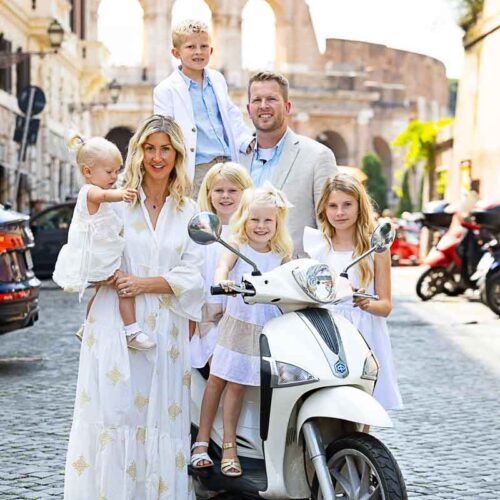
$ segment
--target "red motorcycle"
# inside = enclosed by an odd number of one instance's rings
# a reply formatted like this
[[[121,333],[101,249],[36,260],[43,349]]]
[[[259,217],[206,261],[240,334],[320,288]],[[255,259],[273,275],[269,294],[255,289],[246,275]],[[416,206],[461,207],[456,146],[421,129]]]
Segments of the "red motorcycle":
[[[427,227],[442,234],[440,238],[423,261],[429,267],[420,277],[417,282],[416,289],[417,295],[424,301],[428,300],[440,293],[444,293],[450,296],[458,296],[468,288],[476,286],[471,278],[484,251],[482,238],[477,225],[463,218],[458,211],[451,213],[445,212],[446,204],[441,204],[436,210],[423,213],[422,224]]]

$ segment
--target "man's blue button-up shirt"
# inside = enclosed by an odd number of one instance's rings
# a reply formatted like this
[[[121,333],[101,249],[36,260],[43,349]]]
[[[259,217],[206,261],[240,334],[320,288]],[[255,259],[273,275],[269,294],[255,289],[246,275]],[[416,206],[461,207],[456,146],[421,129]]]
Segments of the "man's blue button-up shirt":
[[[204,71],[203,86],[199,85],[184,74],[179,66],[179,71],[187,85],[192,103],[194,119],[197,130],[197,138],[195,160],[196,165],[210,162],[214,157],[221,156],[231,157],[228,138],[224,128],[221,115],[215,93],[209,77]]]
[[[258,143],[254,149],[250,170],[251,177],[256,187],[260,187],[267,181],[272,182],[272,178],[280,157],[288,132],[288,128],[283,136],[273,148],[272,156],[267,161],[259,157]]]

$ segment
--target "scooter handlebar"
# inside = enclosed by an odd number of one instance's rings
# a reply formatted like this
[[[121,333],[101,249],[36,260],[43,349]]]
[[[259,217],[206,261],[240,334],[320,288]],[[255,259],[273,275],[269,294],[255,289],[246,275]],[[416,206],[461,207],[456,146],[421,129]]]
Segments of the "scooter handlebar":
[[[232,291],[226,291],[223,287],[216,285],[210,287],[210,291],[211,295],[234,295],[234,292]]]

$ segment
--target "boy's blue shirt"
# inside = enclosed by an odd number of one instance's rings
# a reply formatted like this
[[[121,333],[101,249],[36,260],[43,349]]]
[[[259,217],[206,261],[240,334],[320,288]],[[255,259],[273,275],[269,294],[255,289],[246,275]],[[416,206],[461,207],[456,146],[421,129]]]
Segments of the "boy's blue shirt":
[[[224,128],[221,115],[214,90],[208,74],[204,70],[203,88],[184,74],[179,66],[178,70],[187,86],[192,103],[194,118],[197,130],[195,164],[207,163],[217,156],[221,156],[232,157],[226,132]]]

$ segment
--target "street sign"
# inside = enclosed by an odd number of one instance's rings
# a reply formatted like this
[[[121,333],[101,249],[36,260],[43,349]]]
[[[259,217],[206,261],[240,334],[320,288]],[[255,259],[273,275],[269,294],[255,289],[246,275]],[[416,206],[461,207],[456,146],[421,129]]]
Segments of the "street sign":
[[[32,118],[29,123],[27,135],[27,143],[31,145],[36,144],[37,137],[39,129],[40,121],[39,119]],[[16,125],[13,140],[18,143],[22,143],[22,138],[25,125],[26,118],[22,116],[16,116]]]
[[[25,86],[20,92],[18,96],[18,105],[21,111],[25,113],[28,113],[30,94],[33,88],[34,93],[31,114],[36,115],[40,113],[44,109],[46,102],[45,94],[42,89],[36,86]]]

